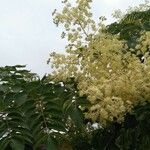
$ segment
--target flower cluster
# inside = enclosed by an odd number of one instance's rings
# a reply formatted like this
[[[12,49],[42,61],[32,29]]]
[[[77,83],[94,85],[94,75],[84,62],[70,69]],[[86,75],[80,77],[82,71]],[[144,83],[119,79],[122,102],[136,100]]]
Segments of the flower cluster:
[[[107,19],[104,17],[99,17],[100,21],[97,25],[96,23],[92,18],[93,15],[90,10],[91,9],[90,2],[91,4],[92,0],[77,0],[75,4],[74,5],[67,0],[65,1],[63,1],[64,6],[62,11],[61,12],[57,12],[57,10],[56,10],[52,13],[54,17],[54,22],[56,25],[57,26],[61,24],[63,24],[64,30],[61,35],[62,38],[67,38],[68,42],[69,42],[67,47],[72,48],[78,48],[86,44],[87,44],[87,42],[91,40],[93,36],[94,35],[99,31],[99,27],[104,26],[103,22]]]
[[[139,51],[143,56],[144,61],[142,64],[140,59],[131,51],[127,51],[128,47],[125,41],[120,41],[118,35],[112,35],[103,32],[101,27],[97,34],[92,34],[93,36],[91,40],[89,40],[87,44],[83,46],[79,45],[74,49],[67,49],[67,55],[56,54],[56,53],[51,56],[51,60],[53,67],[53,79],[60,81],[65,81],[69,78],[73,76],[78,84],[79,93],[81,96],[86,95],[88,99],[92,105],[89,110],[85,115],[89,118],[93,119],[93,121],[99,121],[104,125],[111,121],[115,120],[119,122],[123,121],[124,116],[127,112],[132,113],[132,108],[140,103],[142,104],[146,101],[150,101],[150,59],[149,55],[150,45],[150,32],[143,32],[141,38],[137,42],[137,46],[135,47],[135,51]],[[85,30],[88,23],[86,19],[91,16],[87,10],[90,1],[78,0],[78,7],[64,7],[65,14],[57,14],[57,17],[60,17],[60,21],[63,22],[64,20],[66,30],[70,31],[71,29],[69,27],[71,23],[78,21],[78,20],[82,22],[82,26],[78,27],[75,33],[68,33],[68,40],[74,39],[72,42],[76,41],[77,42],[81,32],[79,31],[82,30],[86,34]],[[79,18],[72,22],[68,17]]]

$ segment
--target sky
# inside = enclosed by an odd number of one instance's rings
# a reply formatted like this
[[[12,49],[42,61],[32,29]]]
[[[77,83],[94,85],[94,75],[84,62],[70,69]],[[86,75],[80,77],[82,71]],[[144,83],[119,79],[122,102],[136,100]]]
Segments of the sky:
[[[54,9],[60,10],[62,6],[61,4],[61,0],[0,0],[0,66],[21,64],[23,65],[27,65],[27,69],[40,75],[44,75],[46,73],[50,73],[51,69],[49,65],[46,64],[47,58],[48,60],[49,55],[52,51],[59,52],[64,52],[64,48],[67,41],[60,39],[61,29],[55,27],[53,23],[51,14]],[[111,14],[114,10],[118,9],[125,10],[130,6],[135,6],[139,4],[144,2],[144,0],[93,0],[93,4],[92,6],[94,15],[95,18],[99,16],[106,16],[109,22],[113,21]]]

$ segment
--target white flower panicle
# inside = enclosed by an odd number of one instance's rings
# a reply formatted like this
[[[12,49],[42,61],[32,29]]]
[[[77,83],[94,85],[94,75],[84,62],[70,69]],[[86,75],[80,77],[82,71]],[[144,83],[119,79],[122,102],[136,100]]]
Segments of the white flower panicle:
[[[64,24],[68,37],[68,41],[71,41],[71,44],[77,45],[73,48],[71,47],[67,47],[67,55],[53,53],[51,56],[51,60],[53,67],[53,79],[59,81],[66,81],[69,77],[74,77],[77,82],[80,96],[86,95],[88,99],[92,105],[89,110],[86,114],[86,118],[87,117],[100,122],[104,125],[108,122],[115,120],[119,122],[123,121],[124,116],[127,112],[132,113],[132,108],[140,103],[143,103],[150,100],[150,58],[148,52],[148,48],[150,51],[150,32],[143,32],[141,38],[137,42],[137,46],[135,47],[135,51],[138,51],[143,54],[144,61],[142,64],[138,57],[131,52],[127,52],[127,46],[124,41],[120,41],[118,35],[112,35],[102,32],[103,28],[98,26],[98,30],[94,29],[94,32],[97,31],[96,34],[91,33],[91,37],[86,44],[83,39],[78,38],[84,34],[88,39],[90,35],[87,31],[92,25],[96,27],[91,18],[90,7],[89,3],[92,1],[82,0],[77,0],[77,6],[72,8],[70,3],[66,2],[62,13],[57,13],[56,17],[60,22]],[[75,24],[73,30],[72,28],[72,24]]]

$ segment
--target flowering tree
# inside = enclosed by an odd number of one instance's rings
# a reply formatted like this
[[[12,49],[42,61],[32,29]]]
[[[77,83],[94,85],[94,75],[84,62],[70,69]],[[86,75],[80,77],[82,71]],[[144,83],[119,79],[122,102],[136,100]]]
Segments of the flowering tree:
[[[98,122],[102,127],[87,133],[88,136],[82,141],[80,135],[76,141],[73,137],[75,149],[99,149],[118,150],[122,149],[129,150],[136,149],[141,150],[150,149],[150,132],[148,128],[150,124],[150,77],[149,79],[150,71],[150,19],[150,6],[149,1],[145,1],[145,3],[133,8],[129,8],[125,14],[118,10],[112,15],[118,20],[116,22],[109,25],[105,25],[106,17],[101,16],[98,24],[92,18],[92,14],[90,10],[90,6],[91,0],[77,0],[75,5],[71,5],[68,0],[64,0],[64,9],[60,12],[54,11],[54,22],[57,26],[60,24],[64,25],[65,32],[63,30],[61,37],[68,39],[68,44],[66,47],[66,54],[58,54],[54,52],[50,56],[53,72],[50,78],[55,81],[61,81],[65,82],[73,78],[76,84],[80,96],[88,97],[87,98],[91,104],[89,107],[80,107],[88,121],[93,123]],[[79,138],[82,142],[81,143],[77,142]]]
[[[145,102],[150,100],[150,59],[149,55],[150,45],[149,18],[149,9],[150,7],[148,2],[136,8],[129,9],[127,15],[123,15],[117,12],[113,15],[118,17],[120,17],[116,23],[106,26],[103,22],[105,21],[105,17],[100,17],[100,22],[97,24],[92,18],[92,14],[90,11],[90,6],[91,0],[77,0],[76,5],[72,6],[67,0],[63,2],[65,6],[61,14],[55,11],[53,15],[55,15],[54,22],[56,25],[63,24],[66,31],[62,33],[62,37],[67,37],[69,43],[66,47],[67,55],[52,53],[51,56],[52,67],[54,68],[53,75],[54,80],[63,81],[67,81],[70,77],[74,78],[78,88],[80,96],[85,95],[92,105],[88,108],[89,110],[85,114],[86,117],[99,122],[104,126],[113,121],[122,122],[126,113],[132,113],[133,108],[139,104],[144,104]]]
[[[117,10],[113,15],[117,18],[117,22],[105,26],[106,17],[101,17],[98,24],[92,18],[92,14],[90,10],[90,6],[91,0],[77,0],[75,6],[71,5],[68,0],[63,0],[64,8],[60,13],[55,10],[53,13],[54,17],[54,22],[56,25],[63,24],[65,30],[60,37],[69,39],[66,48],[66,55],[60,54],[52,53],[50,57],[53,69],[53,73],[40,79],[36,74],[31,73],[21,65],[0,67],[0,149],[3,150],[44,150],[101,150],[150,150],[150,144],[150,77],[150,7],[148,1],[138,7],[128,9],[126,15]]]

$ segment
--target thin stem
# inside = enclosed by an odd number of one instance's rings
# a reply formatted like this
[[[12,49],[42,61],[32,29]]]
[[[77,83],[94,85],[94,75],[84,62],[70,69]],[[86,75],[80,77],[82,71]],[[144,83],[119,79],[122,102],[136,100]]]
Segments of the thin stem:
[[[43,106],[42,103],[40,107],[41,114],[43,118],[44,124],[47,130],[48,128],[45,117],[43,111]],[[40,102],[41,103],[41,100]]]
[[[89,36],[83,27],[80,21],[78,19],[77,21],[78,23],[83,31],[83,33],[87,36],[85,37],[89,37]]]

